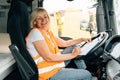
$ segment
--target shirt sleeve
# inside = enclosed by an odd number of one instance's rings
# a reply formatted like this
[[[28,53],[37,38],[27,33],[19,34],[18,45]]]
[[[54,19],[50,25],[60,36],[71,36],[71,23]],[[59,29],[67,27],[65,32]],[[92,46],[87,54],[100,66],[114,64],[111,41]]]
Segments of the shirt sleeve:
[[[31,42],[34,42],[40,40],[44,40],[44,39],[41,33],[38,29],[33,29],[31,32],[29,37],[30,37]]]

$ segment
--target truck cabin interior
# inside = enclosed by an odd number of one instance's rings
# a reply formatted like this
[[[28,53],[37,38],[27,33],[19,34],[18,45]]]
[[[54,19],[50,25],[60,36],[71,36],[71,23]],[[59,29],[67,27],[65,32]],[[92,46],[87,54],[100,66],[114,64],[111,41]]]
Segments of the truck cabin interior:
[[[116,21],[117,21],[115,17],[114,4],[113,4],[115,0],[87,0],[94,3],[90,4],[91,5],[86,7],[88,8],[81,9],[72,8],[69,6],[75,7],[75,5],[79,5],[78,6],[82,5],[82,8],[84,8],[82,4],[75,4],[77,3],[73,2],[78,0],[63,0],[68,4],[67,7],[69,8],[63,8],[67,6],[62,4],[66,3],[65,2],[61,4],[60,8],[58,8],[57,4],[60,4],[59,2],[53,3],[48,0],[1,0],[0,3],[0,55],[0,64],[2,64],[0,67],[0,80],[38,80],[38,70],[34,61],[30,55],[26,48],[25,37],[31,28],[29,24],[29,16],[33,9],[37,7],[45,7],[48,11],[50,17],[51,23],[50,25],[52,26],[51,28],[55,34],[57,36],[62,38],[63,39],[67,40],[71,39],[75,39],[79,37],[83,37],[92,38],[93,42],[90,44],[84,43],[78,45],[82,47],[89,46],[92,48],[88,53],[88,54],[80,58],[84,59],[87,66],[87,70],[89,70],[93,75],[94,76],[98,78],[98,80],[104,80],[108,79],[104,75],[107,71],[106,72],[102,69],[106,68],[107,63],[110,59],[105,60],[103,59],[105,55],[104,54],[105,50],[111,50],[112,46],[115,46],[110,43],[118,42],[120,41],[115,39],[119,39],[119,35],[118,35],[114,37],[114,35],[118,34],[117,27]],[[71,60],[71,63],[66,67],[69,67],[76,68],[75,64]],[[52,7],[56,7],[56,9],[52,11]],[[83,5],[88,4],[87,1],[85,0],[86,1]],[[108,74],[111,78],[111,73],[110,75]],[[63,49],[65,48],[61,48],[59,49]],[[108,68],[106,69],[109,69],[109,65]],[[95,80],[97,79],[92,79]]]

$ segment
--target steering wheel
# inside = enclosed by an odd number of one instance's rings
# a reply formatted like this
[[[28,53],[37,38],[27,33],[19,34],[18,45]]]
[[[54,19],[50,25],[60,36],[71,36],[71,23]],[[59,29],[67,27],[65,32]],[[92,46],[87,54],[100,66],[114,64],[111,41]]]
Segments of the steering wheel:
[[[81,53],[79,55],[81,56],[82,54],[82,57],[87,59],[92,58],[98,56],[100,56],[102,54],[98,52],[96,53],[95,51],[99,49],[97,48],[99,48],[105,43],[108,38],[108,33],[106,32],[101,32],[99,33],[93,37],[91,42],[89,43],[84,43],[81,47]]]

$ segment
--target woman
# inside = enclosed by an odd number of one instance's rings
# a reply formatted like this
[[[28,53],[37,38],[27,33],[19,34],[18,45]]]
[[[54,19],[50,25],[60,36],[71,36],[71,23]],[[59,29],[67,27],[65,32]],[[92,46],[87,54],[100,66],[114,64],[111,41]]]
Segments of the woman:
[[[54,37],[53,33],[50,31],[49,26],[50,20],[47,11],[43,8],[36,8],[31,14],[31,19],[30,21],[32,29],[26,38],[26,40],[27,48],[30,54],[34,60],[38,68],[39,74],[39,80],[48,80],[46,79],[53,80],[91,80],[91,75],[87,70],[83,69],[79,69],[65,68],[65,60],[68,63],[71,59],[75,58],[80,52],[80,47],[76,47],[71,45],[73,45],[79,43],[83,41],[89,42],[90,40],[91,39],[86,39],[82,38],[74,40],[65,41],[57,37]],[[68,49],[64,50],[62,53],[68,52],[65,54],[61,54],[61,53],[59,50],[58,46],[61,47],[67,47],[71,46],[73,48],[68,48],[73,50],[71,51],[67,51]]]

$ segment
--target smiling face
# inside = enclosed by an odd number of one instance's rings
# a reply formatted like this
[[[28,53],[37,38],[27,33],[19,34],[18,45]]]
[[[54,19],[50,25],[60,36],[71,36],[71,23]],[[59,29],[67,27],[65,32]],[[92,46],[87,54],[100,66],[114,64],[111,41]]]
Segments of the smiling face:
[[[49,22],[50,22],[48,14],[45,9],[42,8],[38,8],[34,10],[31,15],[31,22],[30,22],[32,27],[43,28],[48,28],[49,26]]]
[[[47,27],[49,23],[49,18],[47,14],[48,13],[43,13],[41,14],[36,18],[34,23],[36,23],[36,27]]]

